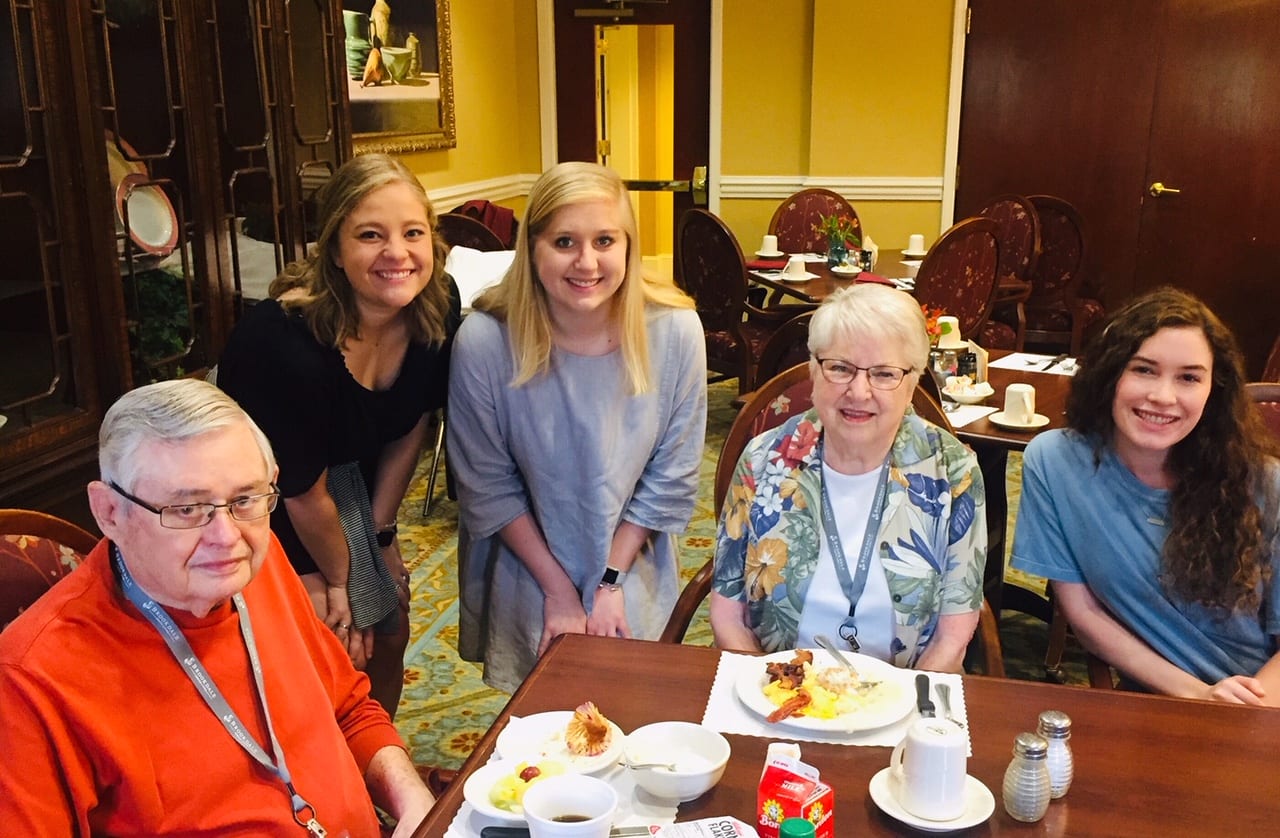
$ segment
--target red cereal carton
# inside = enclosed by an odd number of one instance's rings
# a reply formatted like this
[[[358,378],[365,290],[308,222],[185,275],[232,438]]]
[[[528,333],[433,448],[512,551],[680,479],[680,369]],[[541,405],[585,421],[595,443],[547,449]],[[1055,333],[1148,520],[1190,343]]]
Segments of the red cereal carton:
[[[766,763],[758,788],[757,820],[756,828],[762,838],[778,838],[780,823],[788,817],[805,818],[815,825],[817,838],[834,838],[834,793],[830,786],[820,780],[817,769],[794,758],[785,756],[772,756]]]

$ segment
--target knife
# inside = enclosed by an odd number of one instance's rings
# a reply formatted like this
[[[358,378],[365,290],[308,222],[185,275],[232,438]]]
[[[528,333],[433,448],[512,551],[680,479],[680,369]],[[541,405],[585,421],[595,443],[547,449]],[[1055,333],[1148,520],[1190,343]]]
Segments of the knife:
[[[514,827],[488,826],[481,829],[481,838],[530,838],[530,830],[526,827]],[[610,838],[637,838],[646,837],[652,834],[648,826],[633,826],[629,827],[611,827],[609,834]]]
[[[930,680],[928,676],[922,672],[916,675],[915,682],[917,697],[917,707],[921,717],[927,717],[931,718],[936,716],[935,706],[930,697]]]
[[[1068,353],[1061,353],[1049,361],[1041,370],[1046,372],[1063,361],[1068,357]]]

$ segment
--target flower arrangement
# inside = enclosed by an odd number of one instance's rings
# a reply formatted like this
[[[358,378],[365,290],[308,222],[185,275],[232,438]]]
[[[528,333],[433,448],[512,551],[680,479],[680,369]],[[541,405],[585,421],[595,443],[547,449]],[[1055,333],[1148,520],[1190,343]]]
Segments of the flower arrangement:
[[[938,322],[938,318],[945,313],[943,309],[939,307],[931,307],[927,304],[922,304],[921,308],[925,318],[926,324],[926,331],[929,337],[931,346],[936,346],[942,334],[942,327]]]
[[[859,220],[845,216],[829,215],[831,216],[819,216],[819,222],[814,226],[815,231],[823,235],[833,244],[842,244],[854,248],[861,248],[861,234]]]

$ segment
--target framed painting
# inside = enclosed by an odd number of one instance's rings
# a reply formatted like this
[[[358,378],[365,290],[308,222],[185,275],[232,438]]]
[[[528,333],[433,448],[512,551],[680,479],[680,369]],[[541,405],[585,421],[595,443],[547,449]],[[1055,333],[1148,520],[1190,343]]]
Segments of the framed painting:
[[[456,146],[449,0],[342,0],[345,58],[350,119],[355,153],[379,152],[398,153]]]

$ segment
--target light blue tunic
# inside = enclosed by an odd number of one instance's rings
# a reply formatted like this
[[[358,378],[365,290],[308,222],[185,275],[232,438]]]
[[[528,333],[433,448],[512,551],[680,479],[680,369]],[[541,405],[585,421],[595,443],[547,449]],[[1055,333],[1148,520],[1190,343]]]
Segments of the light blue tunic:
[[[1263,522],[1273,532],[1272,582],[1263,592],[1259,614],[1241,614],[1172,599],[1160,581],[1160,555],[1170,528],[1168,518],[1169,491],[1150,488],[1138,480],[1107,448],[1095,470],[1092,443],[1073,431],[1055,430],[1038,435],[1029,445],[1023,459],[1022,488],[1012,560],[1015,568],[1053,580],[1086,583],[1093,594],[1116,618],[1166,660],[1209,684],[1232,675],[1253,675],[1276,651],[1274,636],[1280,633],[1280,552],[1273,533],[1280,514],[1275,501],[1280,489],[1280,467],[1270,469],[1271,498],[1263,508]]]
[[[543,593],[534,578],[496,533],[523,513],[531,512],[550,548],[582,595],[583,606],[590,613],[616,528],[624,519],[654,532],[623,586],[628,624],[634,636],[653,640],[661,633],[680,590],[675,536],[685,530],[693,510],[706,428],[706,368],[703,329],[695,311],[652,308],[647,326],[653,387],[647,395],[629,396],[620,351],[592,358],[553,349],[550,371],[517,388],[511,386],[514,365],[505,324],[482,312],[467,316],[453,347],[448,415],[448,458],[456,479],[459,501],[460,652],[465,659],[485,661],[485,683],[513,692],[534,665],[543,623]]]

